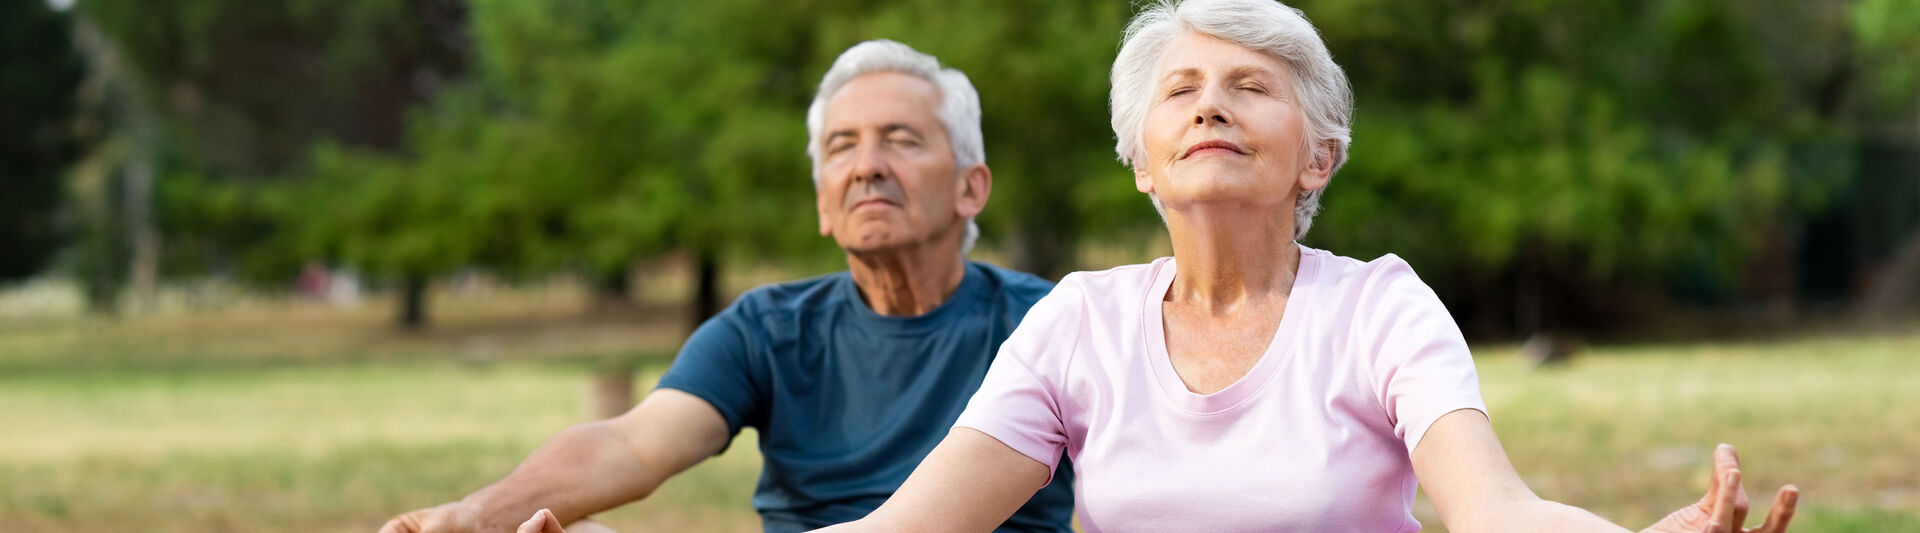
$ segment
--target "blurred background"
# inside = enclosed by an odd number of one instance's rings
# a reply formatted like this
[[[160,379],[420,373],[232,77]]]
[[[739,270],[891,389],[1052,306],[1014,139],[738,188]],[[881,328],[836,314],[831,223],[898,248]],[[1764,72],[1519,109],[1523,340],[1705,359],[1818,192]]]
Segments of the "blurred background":
[[[1136,263],[1171,253],[1159,221],[1112,153],[1106,78],[1132,4],[1105,2],[473,0],[0,0],[0,523],[30,531],[370,531],[394,513],[456,499],[498,478],[560,427],[622,411],[662,372],[690,328],[754,285],[846,268],[838,247],[815,233],[803,113],[826,66],[844,48],[872,37],[900,40],[968,73],[982,94],[988,161],[997,179],[976,258],[1056,279],[1067,272]],[[1638,527],[1700,496],[1715,442],[1741,445],[1755,498],[1788,481],[1804,489],[1800,531],[1920,531],[1920,395],[1920,180],[1920,0],[1298,0],[1353,81],[1357,104],[1352,160],[1331,184],[1307,245],[1362,259],[1399,253],[1436,289],[1473,342],[1494,421],[1519,469],[1538,493]],[[726,453],[604,520],[630,530],[758,530],[748,499],[759,468],[751,431]]]

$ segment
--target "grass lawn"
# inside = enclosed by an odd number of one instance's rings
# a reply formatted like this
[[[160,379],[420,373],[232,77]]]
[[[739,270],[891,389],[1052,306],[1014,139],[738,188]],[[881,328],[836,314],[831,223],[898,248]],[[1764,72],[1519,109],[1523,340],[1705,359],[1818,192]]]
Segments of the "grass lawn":
[[[572,302],[522,302],[443,313],[442,327],[427,335],[397,335],[383,329],[384,309],[345,313],[292,306],[108,321],[64,319],[0,320],[0,523],[20,531],[371,531],[393,513],[450,500],[497,479],[548,436],[583,417],[591,361],[610,356],[640,360],[643,391],[663,368],[672,343],[658,338],[675,327],[570,320]],[[1571,367],[1537,372],[1500,347],[1478,350],[1483,389],[1508,452],[1535,492],[1637,527],[1700,496],[1705,486],[1711,447],[1722,440],[1740,446],[1754,500],[1766,502],[1773,488],[1790,480],[1804,489],[1798,531],[1920,531],[1920,355],[1920,332],[1768,342],[1590,348]],[[755,531],[759,523],[747,503],[759,466],[750,431],[721,456],[675,479],[651,499],[605,514],[603,520],[629,531]],[[1439,523],[1422,504],[1419,517],[1434,530]]]

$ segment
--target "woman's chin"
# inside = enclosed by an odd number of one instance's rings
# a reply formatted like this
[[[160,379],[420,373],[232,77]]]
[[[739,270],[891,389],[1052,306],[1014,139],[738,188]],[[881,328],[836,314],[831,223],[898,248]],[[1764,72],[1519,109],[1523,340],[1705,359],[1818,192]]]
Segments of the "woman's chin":
[[[1174,211],[1238,210],[1250,208],[1271,209],[1280,207],[1288,203],[1292,196],[1291,190],[1277,190],[1269,185],[1236,187],[1226,186],[1211,186],[1182,191],[1169,191],[1175,194],[1159,194],[1160,201],[1166,209]]]

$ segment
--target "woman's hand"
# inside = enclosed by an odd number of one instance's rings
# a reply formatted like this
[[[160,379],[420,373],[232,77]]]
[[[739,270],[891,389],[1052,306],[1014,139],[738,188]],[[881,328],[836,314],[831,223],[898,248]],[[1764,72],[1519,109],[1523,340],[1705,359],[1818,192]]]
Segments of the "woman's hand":
[[[565,533],[564,528],[550,510],[542,508],[538,511],[527,521],[523,523],[517,528],[516,533]]]
[[[1749,501],[1742,487],[1737,452],[1732,445],[1720,444],[1714,454],[1714,474],[1708,491],[1700,501],[1674,512],[1643,531],[1647,532],[1726,533],[1779,533],[1785,531],[1794,513],[1799,494],[1798,489],[1792,485],[1783,486],[1777,494],[1767,520],[1759,528],[1745,529],[1744,524],[1749,511]]]

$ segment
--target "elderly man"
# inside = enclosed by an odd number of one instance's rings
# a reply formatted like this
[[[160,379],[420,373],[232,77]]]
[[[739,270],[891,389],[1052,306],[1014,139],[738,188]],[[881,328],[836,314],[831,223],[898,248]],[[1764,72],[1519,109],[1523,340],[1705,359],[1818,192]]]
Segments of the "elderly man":
[[[964,259],[978,231],[972,220],[986,205],[993,180],[984,158],[978,95],[964,74],[897,42],[881,40],[862,43],[844,52],[825,75],[807,119],[820,234],[833,237],[847,253],[849,271],[757,288],[696,330],[655,390],[629,412],[612,419],[573,426],[556,435],[504,479],[459,501],[408,513],[391,520],[381,532],[506,531],[537,512],[557,525],[645,497],[666,479],[721,451],[744,426],[756,428],[765,465],[753,501],[768,532],[800,531],[860,518],[884,503],[950,428],[979,384],[999,346],[1052,284],[1034,276]],[[1071,480],[1060,480],[1038,493],[1000,526],[1012,531],[1067,531],[1072,510]],[[605,530],[601,524],[577,522],[574,532]]]

